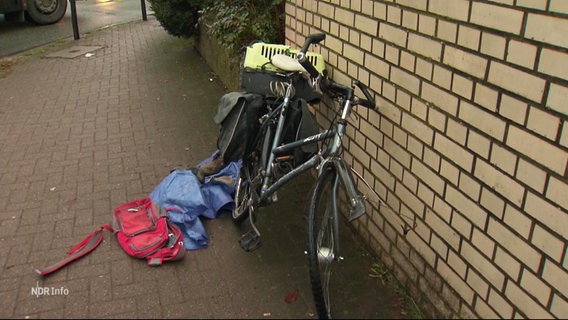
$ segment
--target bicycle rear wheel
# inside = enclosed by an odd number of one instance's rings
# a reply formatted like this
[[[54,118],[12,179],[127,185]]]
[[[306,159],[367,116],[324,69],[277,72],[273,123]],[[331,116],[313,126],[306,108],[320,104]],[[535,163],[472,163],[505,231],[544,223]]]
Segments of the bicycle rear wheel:
[[[330,299],[332,290],[330,288],[333,268],[339,258],[334,256],[334,250],[336,245],[334,233],[337,233],[337,217],[334,216],[333,211],[337,210],[334,193],[337,186],[337,173],[333,170],[326,170],[318,179],[310,197],[308,212],[308,249],[309,271],[314,301],[319,319],[326,319],[331,318],[331,303]]]
[[[232,219],[235,224],[240,224],[249,217],[250,211],[251,200],[255,192],[259,195],[260,179],[257,175],[259,174],[259,166],[265,167],[267,161],[270,144],[272,140],[271,127],[261,127],[261,132],[265,132],[258,137],[263,137],[262,141],[257,137],[254,143],[256,147],[243,161],[240,169],[235,191],[235,207],[232,213]]]
[[[241,224],[249,215],[250,201],[252,193],[252,183],[248,180],[247,175],[243,172],[244,168],[242,168],[240,173],[236,184],[235,193],[235,207],[232,212],[232,219],[235,224]]]

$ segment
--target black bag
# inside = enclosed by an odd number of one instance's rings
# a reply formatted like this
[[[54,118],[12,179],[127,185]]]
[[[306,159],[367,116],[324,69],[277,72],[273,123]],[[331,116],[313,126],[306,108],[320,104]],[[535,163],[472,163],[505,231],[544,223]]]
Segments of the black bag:
[[[308,109],[306,100],[302,99],[296,99],[291,101],[290,107],[288,108],[282,134],[282,144],[284,144],[309,137],[318,133],[318,128],[314,118]],[[291,152],[294,158],[294,166],[297,166],[306,161],[309,157],[317,152],[317,143],[311,143],[295,149]]]
[[[220,132],[217,141],[217,146],[221,153],[225,164],[241,159],[246,154],[251,151],[253,141],[259,129],[260,125],[258,119],[261,114],[265,110],[263,96],[258,94],[250,93],[231,92],[224,95],[220,100],[218,107],[218,112],[214,119],[216,123],[221,125]]]

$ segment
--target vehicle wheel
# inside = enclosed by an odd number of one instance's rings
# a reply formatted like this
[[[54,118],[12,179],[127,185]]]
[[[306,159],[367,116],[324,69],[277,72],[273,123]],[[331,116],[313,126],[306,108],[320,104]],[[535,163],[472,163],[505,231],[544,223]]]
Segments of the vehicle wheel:
[[[310,197],[308,212],[308,252],[309,272],[314,300],[319,319],[326,319],[331,318],[331,303],[330,298],[333,291],[330,290],[332,271],[332,267],[336,264],[338,257],[334,256],[335,243],[334,239],[335,225],[334,217],[332,213],[336,204],[332,195],[337,177],[335,171],[331,170],[326,170],[318,179]]]
[[[26,21],[34,23],[39,25],[43,25],[52,24],[57,22],[63,18],[66,12],[67,6],[67,0],[33,0],[28,3],[27,11],[24,14]]]
[[[246,169],[242,168],[237,181],[235,191],[235,207],[232,213],[232,219],[235,224],[241,224],[249,215],[249,201],[251,197],[251,183],[246,177],[244,170]]]
[[[10,22],[22,22],[23,20],[23,16],[22,12],[9,12],[11,13],[6,13],[4,14],[5,18],[5,21]]]
[[[272,140],[270,127],[261,127],[259,132],[265,132],[258,135],[265,137],[262,139],[256,138],[252,145],[255,145],[254,151],[249,154],[243,162],[240,171],[235,191],[235,208],[232,213],[232,218],[234,223],[239,224],[248,218],[249,214],[249,201],[251,198],[255,189],[258,193],[260,179],[255,184],[252,180],[257,179],[260,164],[265,167],[268,157],[269,148]]]

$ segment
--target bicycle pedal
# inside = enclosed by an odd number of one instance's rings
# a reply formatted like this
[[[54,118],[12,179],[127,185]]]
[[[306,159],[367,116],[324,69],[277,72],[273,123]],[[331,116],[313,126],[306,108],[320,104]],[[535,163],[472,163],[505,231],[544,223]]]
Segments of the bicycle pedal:
[[[239,237],[239,244],[244,251],[249,252],[253,251],[261,247],[262,245],[261,239],[260,235],[253,230],[251,230]]]

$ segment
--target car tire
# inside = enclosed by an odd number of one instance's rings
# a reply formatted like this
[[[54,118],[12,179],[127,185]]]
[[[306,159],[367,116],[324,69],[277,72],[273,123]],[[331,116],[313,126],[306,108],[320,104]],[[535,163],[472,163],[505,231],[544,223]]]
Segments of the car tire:
[[[4,13],[5,19],[5,21],[12,22],[22,22],[23,20],[23,15],[21,11],[17,12]]]
[[[63,18],[66,12],[67,6],[67,0],[32,0],[28,2],[27,10],[24,14],[26,21],[34,23],[39,25],[43,25],[52,24],[57,22]]]

